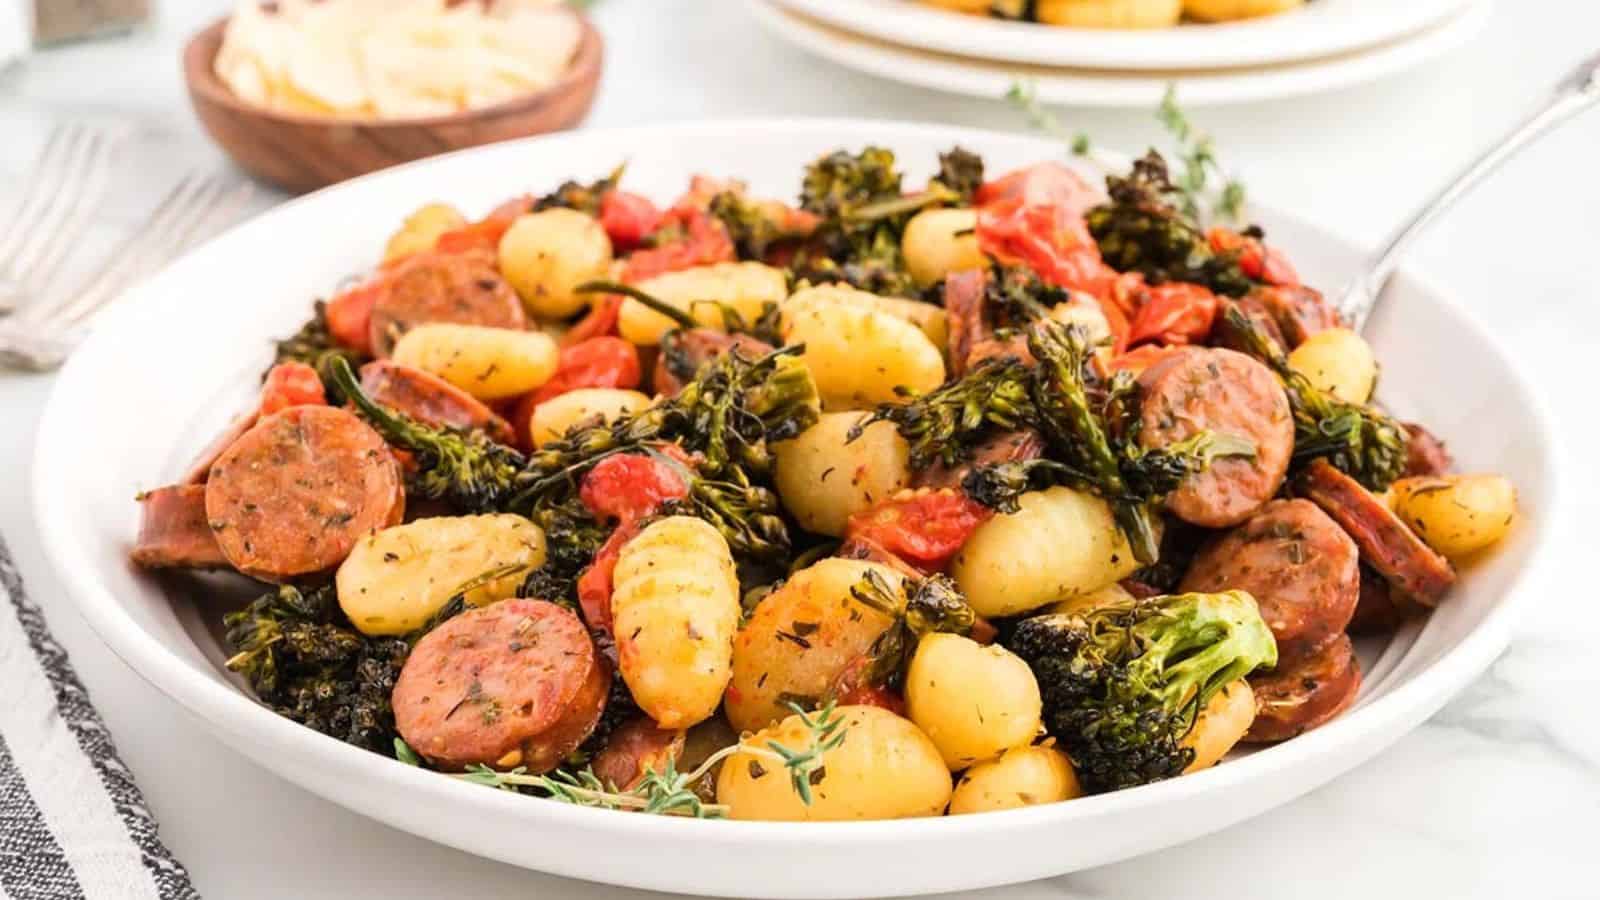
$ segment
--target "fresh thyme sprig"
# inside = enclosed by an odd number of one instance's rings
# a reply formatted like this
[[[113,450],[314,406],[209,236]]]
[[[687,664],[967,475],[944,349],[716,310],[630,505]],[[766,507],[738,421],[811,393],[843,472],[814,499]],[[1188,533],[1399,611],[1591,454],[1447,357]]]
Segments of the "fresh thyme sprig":
[[[1176,85],[1169,85],[1157,110],[1157,118],[1177,142],[1179,159],[1183,162],[1183,170],[1175,181],[1183,193],[1183,210],[1191,219],[1199,221],[1201,217],[1199,198],[1205,194],[1213,176],[1222,182],[1211,210],[1212,217],[1238,223],[1243,215],[1246,197],[1245,185],[1224,171],[1216,156],[1214,144],[1210,135],[1196,128],[1178,104]]]
[[[765,756],[783,765],[789,773],[792,787],[805,805],[813,803],[812,787],[825,777],[824,755],[842,744],[848,731],[832,700],[811,713],[792,703],[788,704],[806,726],[807,740],[802,748],[792,749],[772,740],[763,747],[739,743],[718,750],[690,772],[678,772],[675,760],[669,759],[660,773],[648,767],[637,785],[623,790],[603,782],[589,766],[575,772],[559,769],[535,776],[521,766],[502,773],[479,763],[451,776],[467,782],[515,792],[528,787],[555,801],[591,807],[698,818],[723,818],[730,812],[726,804],[706,803],[694,790],[694,786],[710,774],[718,763],[739,752]],[[395,738],[395,759],[410,766],[422,766],[422,760],[402,738]]]
[[[1090,136],[1085,132],[1070,132],[1054,114],[1045,109],[1038,99],[1036,84],[1031,80],[1018,80],[1012,82],[1005,96],[1007,102],[1024,114],[1032,128],[1062,140],[1069,148],[1074,156],[1084,157],[1091,155],[1092,145]]]
[[[1217,157],[1212,137],[1195,126],[1178,104],[1176,86],[1169,85],[1155,115],[1176,142],[1175,154],[1182,164],[1182,170],[1174,180],[1181,194],[1179,208],[1190,219],[1198,223],[1202,218],[1202,198],[1211,192],[1211,185],[1221,182],[1209,207],[1210,218],[1236,223],[1242,220],[1246,204],[1246,189],[1242,182],[1226,173]],[[1004,95],[1006,101],[1024,115],[1032,128],[1064,141],[1073,156],[1089,158],[1104,170],[1121,169],[1095,149],[1089,136],[1083,132],[1072,132],[1038,101],[1036,85],[1030,80],[1015,80]]]

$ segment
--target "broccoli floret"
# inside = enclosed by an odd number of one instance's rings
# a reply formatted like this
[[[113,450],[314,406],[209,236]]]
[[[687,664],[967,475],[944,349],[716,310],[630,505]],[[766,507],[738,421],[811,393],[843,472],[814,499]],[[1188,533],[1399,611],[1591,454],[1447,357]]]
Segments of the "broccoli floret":
[[[1006,645],[1030,665],[1041,687],[1044,725],[1070,755],[1080,780],[1090,792],[1110,791],[1177,776],[1193,761],[1195,751],[1183,745],[1201,709],[1222,687],[1258,669],[1277,665],[1277,646],[1252,597],[1243,591],[1214,594],[1189,593],[1109,604],[1082,615],[1052,614],[1025,620],[1018,625]]]

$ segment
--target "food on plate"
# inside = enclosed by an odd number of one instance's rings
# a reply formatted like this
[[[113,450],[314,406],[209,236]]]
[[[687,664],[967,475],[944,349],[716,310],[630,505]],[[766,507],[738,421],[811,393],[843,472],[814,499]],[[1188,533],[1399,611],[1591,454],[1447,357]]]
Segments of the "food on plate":
[[[279,112],[333,117],[390,119],[441,116],[494,105],[548,88],[566,73],[581,41],[582,28],[577,18],[557,0],[496,0],[462,3],[439,0],[241,0],[229,21],[213,67],[220,80],[243,102]]]
[[[1106,190],[1055,161],[991,177],[968,151],[944,153],[926,184],[910,183],[888,149],[829,152],[805,170],[795,205],[754,195],[740,182],[702,175],[665,205],[623,189],[621,171],[511,198],[478,218],[432,203],[403,221],[371,271],[322,303],[278,351],[257,396],[177,483],[144,492],[131,558],[143,568],[229,570],[266,585],[256,600],[224,617],[230,666],[270,710],[337,739],[466,781],[580,805],[672,815],[813,821],[963,814],[1061,802],[1222,766],[1238,744],[1282,742],[1331,721],[1357,702],[1363,675],[1351,633],[1383,633],[1447,601],[1458,572],[1515,528],[1516,491],[1498,474],[1460,474],[1438,438],[1376,405],[1376,356],[1258,229],[1228,223],[1231,207],[1201,204],[1191,172],[1174,179],[1156,153],[1107,178]]]
[[[1274,15],[1297,9],[1305,4],[1306,0],[921,0],[925,4],[955,12],[1068,27],[1092,29],[1157,29],[1177,26],[1185,19],[1200,23],[1233,21]]]

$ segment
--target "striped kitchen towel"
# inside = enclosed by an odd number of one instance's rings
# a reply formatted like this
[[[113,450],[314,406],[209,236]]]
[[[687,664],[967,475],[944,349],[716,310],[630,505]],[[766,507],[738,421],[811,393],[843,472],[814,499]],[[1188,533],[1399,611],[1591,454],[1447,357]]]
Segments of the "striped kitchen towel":
[[[0,593],[8,602],[0,603],[0,785],[0,900],[51,900],[123,898],[146,900],[199,900],[185,869],[165,848],[131,773],[119,758],[110,735],[62,649],[50,633],[39,608],[28,600],[4,540],[0,537]]]

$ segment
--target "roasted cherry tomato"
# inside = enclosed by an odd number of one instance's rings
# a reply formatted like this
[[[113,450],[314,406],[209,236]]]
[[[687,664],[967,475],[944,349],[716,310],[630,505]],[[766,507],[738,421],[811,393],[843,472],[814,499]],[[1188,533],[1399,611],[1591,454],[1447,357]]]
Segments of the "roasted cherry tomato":
[[[1156,344],[1145,344],[1114,357],[1110,362],[1108,368],[1111,372],[1125,371],[1137,376],[1161,359],[1174,352],[1182,352],[1173,347]]]
[[[647,197],[614,189],[603,196],[600,209],[600,222],[617,251],[627,251],[638,247],[646,236],[655,230],[662,218],[662,213]]]
[[[654,513],[665,501],[687,497],[688,487],[684,474],[668,462],[648,456],[625,454],[606,457],[583,477],[579,497],[592,514],[599,520],[634,521]]]
[[[1199,343],[1210,334],[1219,306],[1218,298],[1208,288],[1190,283],[1172,282],[1146,288],[1143,302],[1133,319],[1128,339],[1130,345],[1154,342],[1171,345]]]
[[[954,489],[918,493],[888,501],[852,517],[847,525],[846,540],[859,537],[873,542],[926,573],[941,570],[978,526],[993,516],[994,512]]]
[[[575,389],[596,387],[611,388],[636,388],[641,382],[641,366],[638,351],[632,343],[617,337],[599,336],[566,346],[561,350],[557,373],[532,395],[536,404]]]
[[[624,268],[624,280],[632,284],[663,273],[735,260],[735,248],[725,228],[704,210],[680,204],[668,211],[652,235],[657,243],[654,247],[637,251],[627,258]]]
[[[885,686],[872,684],[866,676],[873,659],[867,655],[861,655],[850,661],[834,680],[830,693],[839,705],[868,705],[880,707],[903,717],[906,715],[906,704],[902,694]]]
[[[1238,252],[1240,268],[1247,277],[1276,286],[1296,286],[1301,284],[1298,274],[1285,255],[1256,238],[1246,236],[1222,227],[1214,227],[1206,233],[1212,249],[1219,253]]]
[[[328,301],[323,310],[330,336],[341,345],[366,355],[371,355],[370,323],[374,307],[386,288],[386,283],[381,275],[363,284],[340,293]]]
[[[974,197],[975,206],[984,206],[996,201],[1008,200],[1029,206],[1051,205],[1063,207],[1071,214],[1081,218],[1090,208],[1103,202],[1103,195],[1087,181],[1065,166],[1056,162],[1043,162],[1016,171],[980,186]]]
[[[295,406],[326,405],[326,396],[323,385],[315,369],[303,363],[290,361],[275,364],[267,375],[262,388],[259,411],[262,418]]]
[[[498,206],[483,219],[443,234],[436,241],[435,250],[445,253],[458,253],[476,249],[497,250],[501,239],[520,216],[532,211],[535,201],[531,196],[523,196],[506,201]]]
[[[576,584],[579,602],[586,623],[593,629],[609,634],[612,622],[611,611],[611,599],[614,572],[622,547],[642,530],[635,521],[623,521],[614,531],[598,551],[590,566],[583,571]]]

